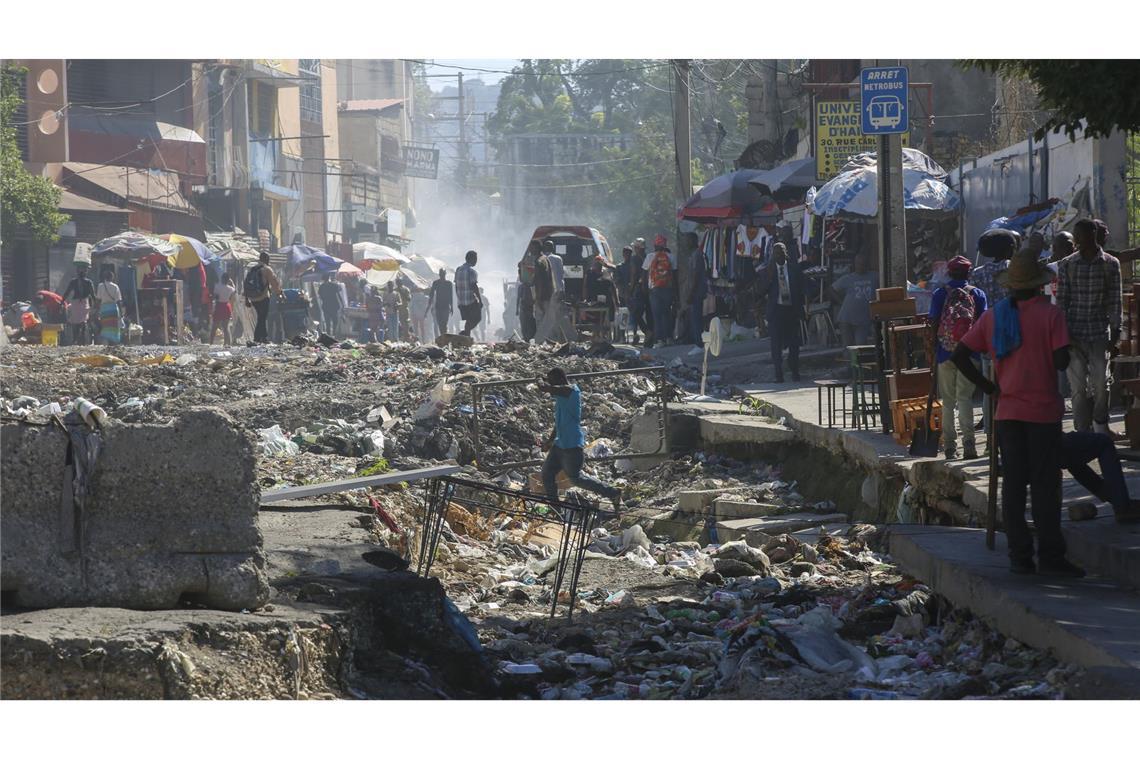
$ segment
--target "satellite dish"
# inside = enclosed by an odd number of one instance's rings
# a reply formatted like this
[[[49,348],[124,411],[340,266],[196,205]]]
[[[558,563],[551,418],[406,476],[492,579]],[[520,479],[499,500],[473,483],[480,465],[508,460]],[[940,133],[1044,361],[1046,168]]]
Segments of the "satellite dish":
[[[722,323],[719,317],[713,317],[710,322],[709,330],[701,335],[705,347],[700,389],[700,395],[705,395],[709,352],[714,356],[719,356],[721,352],[723,339],[723,332]]]

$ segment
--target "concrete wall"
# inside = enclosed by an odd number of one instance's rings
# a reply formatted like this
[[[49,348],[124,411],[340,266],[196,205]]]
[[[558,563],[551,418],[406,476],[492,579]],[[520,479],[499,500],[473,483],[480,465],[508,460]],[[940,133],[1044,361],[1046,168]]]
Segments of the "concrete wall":
[[[110,423],[84,511],[63,504],[68,437],[56,427],[4,424],[0,433],[3,510],[0,514],[0,584],[10,603],[23,607],[111,606],[147,609],[174,608],[182,595],[211,607],[230,610],[259,607],[269,596],[258,519],[259,500],[253,445],[223,413],[196,409],[168,425],[130,425]]]

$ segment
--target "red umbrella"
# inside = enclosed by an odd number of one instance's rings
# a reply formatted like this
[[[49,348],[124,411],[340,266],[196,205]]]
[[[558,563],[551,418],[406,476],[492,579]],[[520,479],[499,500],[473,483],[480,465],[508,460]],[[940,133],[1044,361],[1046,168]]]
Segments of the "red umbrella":
[[[363,271],[351,263],[347,262],[343,262],[338,269],[336,273],[336,279],[345,282],[352,282],[365,275]]]

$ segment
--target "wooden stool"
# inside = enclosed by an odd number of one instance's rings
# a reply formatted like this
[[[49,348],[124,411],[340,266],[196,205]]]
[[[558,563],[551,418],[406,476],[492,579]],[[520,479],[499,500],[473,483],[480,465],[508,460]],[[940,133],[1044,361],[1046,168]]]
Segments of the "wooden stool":
[[[824,389],[827,393],[828,428],[834,427],[834,408],[835,392],[837,388],[840,393],[842,408],[840,423],[841,428],[846,424],[846,389],[848,382],[841,380],[815,380],[814,382],[817,387],[818,424],[822,426]]]

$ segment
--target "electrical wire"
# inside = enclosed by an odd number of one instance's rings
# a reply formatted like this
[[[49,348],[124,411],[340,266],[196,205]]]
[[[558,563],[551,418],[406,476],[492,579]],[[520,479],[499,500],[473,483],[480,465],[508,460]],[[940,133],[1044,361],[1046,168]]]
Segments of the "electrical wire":
[[[404,59],[426,66],[431,66],[488,73],[498,73],[517,76],[550,76],[555,74],[535,72],[518,71],[517,67],[513,70],[505,70],[436,63],[420,59]],[[670,62],[659,62],[639,66],[600,72],[565,72],[573,76],[611,76],[615,74],[646,70],[670,65]]]

